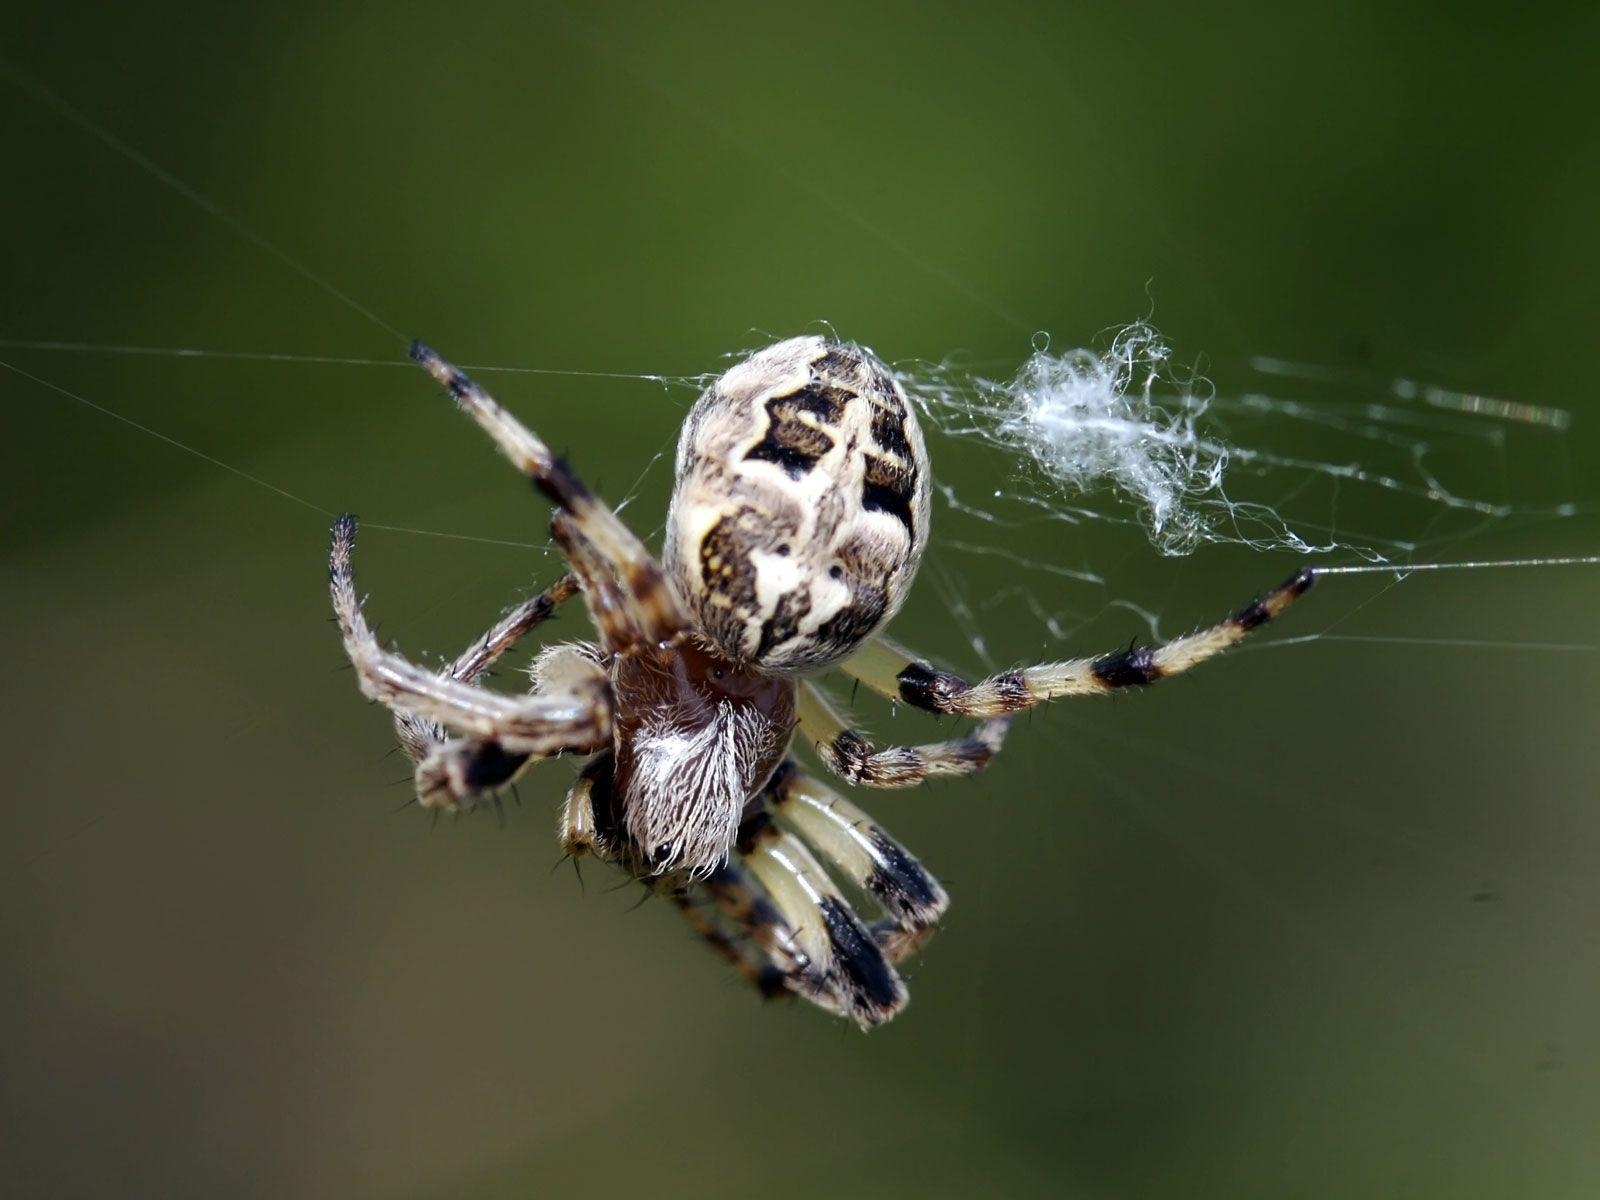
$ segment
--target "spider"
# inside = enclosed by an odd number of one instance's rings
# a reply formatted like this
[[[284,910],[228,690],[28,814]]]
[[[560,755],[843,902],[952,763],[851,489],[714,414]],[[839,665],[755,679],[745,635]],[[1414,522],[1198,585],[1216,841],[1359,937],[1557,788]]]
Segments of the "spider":
[[[827,771],[853,785],[892,789],[981,770],[1000,749],[1010,715],[1047,700],[1145,685],[1211,658],[1278,614],[1314,582],[1307,569],[1213,627],[1163,644],[1014,670],[970,684],[878,636],[905,599],[929,536],[930,465],[914,410],[897,379],[869,350],[809,335],[759,350],[717,379],[694,404],[682,432],[660,563],[564,461],[460,371],[419,342],[410,352],[555,508],[550,528],[571,572],[507,614],[453,663],[431,671],[378,644],[353,579],[354,516],[337,519],[329,559],[333,608],[362,692],[391,709],[424,808],[456,812],[493,798],[533,761],[573,753],[588,757],[567,796],[560,830],[566,853],[609,861],[677,905],[696,933],[765,996],[797,995],[866,1029],[895,1016],[909,998],[896,966],[925,943],[949,904],[944,888],[914,857],[857,806],[788,757],[796,729]],[[808,676],[835,668],[882,696],[931,713],[980,719],[965,735],[924,745],[879,747],[848,725]],[[514,696],[480,686],[477,679],[519,639],[581,593],[599,640],[548,647],[535,659],[529,693]],[[860,918],[837,880],[878,911],[871,922]]]

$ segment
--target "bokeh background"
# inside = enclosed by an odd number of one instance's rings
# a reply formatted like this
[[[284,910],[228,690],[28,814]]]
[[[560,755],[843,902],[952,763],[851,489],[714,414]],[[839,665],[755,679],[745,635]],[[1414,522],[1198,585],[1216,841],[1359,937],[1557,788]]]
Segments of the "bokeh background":
[[[1594,6],[1131,6],[851,4],[7,6],[0,96],[5,262],[0,359],[76,396],[0,371],[7,832],[0,853],[0,1139],[10,1195],[215,1196],[1592,1196],[1600,1185],[1600,857],[1594,568],[1330,580],[1267,639],[1329,635],[1238,656],[1146,694],[1039,713],[982,779],[865,800],[951,884],[951,920],[915,968],[908,1013],[872,1036],[745,994],[664,906],[557,866],[554,817],[571,768],[554,763],[523,781],[524,809],[430,826],[405,800],[383,713],[362,706],[324,617],[325,511],[521,546],[369,529],[359,564],[383,630],[416,654],[453,652],[513,600],[554,577],[540,506],[402,357],[388,324],[469,363],[679,377],[719,369],[727,354],[826,322],[891,358],[1019,362],[1037,329],[1069,345],[1150,310],[1181,353],[1206,356],[1220,390],[1255,387],[1237,364],[1264,353],[1571,409],[1570,433],[1512,446],[1463,487],[1537,501],[1550,481],[1586,503],[1597,451]],[[958,669],[1097,650],[1147,632],[1127,596],[1175,632],[1229,610],[1299,561],[1232,547],[1163,559],[1130,527],[1044,523],[992,534],[1015,557],[1097,571],[1103,587],[940,546],[896,633]],[[692,391],[625,378],[485,374],[484,378],[649,531],[665,504],[671,440]],[[1423,558],[1595,552],[1597,521],[1498,521]],[[41,349],[54,341],[385,360],[385,367]],[[969,442],[937,443],[940,477],[977,496],[1004,466]],[[40,84],[170,174],[176,189],[38,92]],[[913,740],[928,727],[862,701],[875,732]],[[1353,489],[1366,528],[1415,518]],[[346,304],[251,235],[350,297]]]

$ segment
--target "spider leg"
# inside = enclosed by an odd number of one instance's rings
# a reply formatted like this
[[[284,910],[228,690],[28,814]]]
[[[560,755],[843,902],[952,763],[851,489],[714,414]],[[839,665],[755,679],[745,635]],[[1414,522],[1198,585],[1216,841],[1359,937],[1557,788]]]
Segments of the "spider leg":
[[[848,1010],[811,958],[801,948],[793,928],[758,882],[740,865],[737,855],[732,860],[697,881],[679,873],[668,893],[693,927],[736,972],[768,999],[802,995],[837,1015],[848,1015]],[[716,917],[707,911],[707,903],[716,911]]]
[[[616,514],[588,490],[568,464],[554,455],[543,441],[506,411],[484,389],[419,341],[411,346],[411,354],[496,443],[506,456],[555,505],[563,519],[553,523],[552,531],[571,561],[587,596],[604,599],[597,617],[608,645],[615,650],[639,644],[655,645],[682,635],[690,623],[658,563]]]
[[[414,760],[417,797],[425,808],[471,807],[484,792],[497,801],[499,792],[507,786],[514,788],[516,778],[531,764],[549,755],[520,752],[507,746],[502,739],[471,737],[450,739],[435,721],[397,710],[394,721],[402,745]],[[604,689],[603,675],[589,648],[569,644],[547,648],[534,665],[535,695],[547,696],[580,692],[589,685]],[[476,647],[454,665],[471,670]]]
[[[330,555],[330,588],[336,617],[363,694],[393,710],[432,721],[472,738],[494,743],[504,755],[545,756],[568,751],[598,749],[610,740],[611,724],[607,693],[602,676],[555,693],[512,697],[429,671],[380,646],[366,621],[354,589],[352,553],[356,529],[355,519],[347,515],[336,521]]]
[[[710,897],[725,920],[762,951],[771,967],[778,972],[786,990],[813,998],[821,997],[824,1007],[843,1015],[843,1010],[829,989],[819,967],[800,945],[795,929],[775,904],[772,898],[746,868],[744,858],[735,852],[729,860],[699,881],[699,885]]]
[[[701,888],[685,883],[665,889],[669,898],[687,920],[694,931],[742,978],[767,998],[775,998],[791,994],[784,971],[752,950],[748,941],[731,934],[706,906],[715,902],[712,898],[701,895]]]
[[[556,609],[578,592],[578,580],[569,573],[541,593],[520,603],[510,610],[443,671],[449,677],[467,682],[474,682],[531,630],[555,615]]]
[[[967,736],[940,742],[909,746],[876,747],[861,734],[848,726],[813,683],[801,683],[796,707],[800,730],[829,770],[852,783],[870,787],[895,788],[915,786],[931,776],[968,775],[985,767],[1000,750],[1009,723],[1003,716],[984,720]]]
[[[1221,653],[1275,617],[1312,586],[1315,576],[1308,568],[1216,625],[1154,647],[1134,647],[1096,657],[1032,666],[971,683],[952,673],[941,671],[883,639],[874,639],[840,666],[843,671],[886,698],[935,713],[987,717],[1011,713],[1060,697],[1099,694],[1149,683],[1182,672]]]
[[[557,608],[577,593],[577,579],[569,573],[541,593],[522,602],[508,612],[440,673],[447,678],[473,683],[524,636],[534,628],[554,615]],[[419,763],[445,739],[444,730],[436,723],[405,713],[395,713],[395,729],[401,745],[414,763]]]
[[[581,581],[587,606],[608,648],[615,651],[626,652],[637,646],[656,644],[671,635],[656,636],[660,631],[643,627],[634,612],[635,605],[626,589],[619,584],[606,561],[584,534],[579,522],[570,513],[558,512],[551,520],[550,528],[553,536]]]
[[[697,932],[738,974],[768,998],[792,993],[805,995],[842,1016],[847,1010],[800,945],[792,926],[757,883],[733,860],[698,879],[680,871],[663,877],[638,870],[643,864],[623,862],[653,891],[668,896]],[[609,835],[616,816],[611,810],[612,756],[608,750],[593,757],[568,792],[561,824],[562,841],[568,856],[575,859],[591,855],[616,861],[618,848]]]
[[[920,862],[860,809],[820,782],[802,773],[791,760],[781,765],[766,789],[765,800],[777,817],[865,893],[875,897],[887,915],[871,927],[875,939],[892,963],[899,963],[926,943],[949,904],[948,894]]]
[[[908,1002],[908,991],[874,936],[861,922],[817,860],[797,837],[779,828],[766,811],[758,811],[741,828],[738,847],[747,867],[769,896],[773,906],[793,933],[794,941],[809,963],[804,975],[787,977],[789,986],[823,1008],[852,1017],[864,1030],[891,1018]]]

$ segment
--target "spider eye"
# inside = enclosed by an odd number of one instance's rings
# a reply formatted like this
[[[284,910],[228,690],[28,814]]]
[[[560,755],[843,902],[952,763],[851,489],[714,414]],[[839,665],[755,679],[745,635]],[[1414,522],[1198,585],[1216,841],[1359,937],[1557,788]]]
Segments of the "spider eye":
[[[786,543],[779,545],[774,552],[779,556],[786,557],[791,553],[791,547]]]
[[[839,564],[835,564],[830,567],[829,574],[832,579],[837,580],[841,579],[844,575],[844,568]]]

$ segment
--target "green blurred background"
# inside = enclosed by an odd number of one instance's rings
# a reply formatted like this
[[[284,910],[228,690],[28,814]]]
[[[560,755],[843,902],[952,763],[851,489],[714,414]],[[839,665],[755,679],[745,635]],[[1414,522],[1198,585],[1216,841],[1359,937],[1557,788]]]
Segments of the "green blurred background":
[[[745,994],[665,907],[556,866],[555,811],[571,769],[551,764],[523,783],[524,809],[429,827],[405,799],[383,714],[362,706],[325,616],[325,516],[158,440],[170,437],[331,512],[350,507],[371,522],[543,546],[543,509],[402,357],[398,340],[14,81],[0,84],[6,276],[0,338],[394,360],[390,368],[0,347],[0,359],[154,430],[152,437],[19,375],[1,371],[8,831],[0,859],[0,1123],[7,1191],[18,1195],[656,1196],[1593,1196],[1600,1187],[1600,820],[1596,807],[1595,569],[1577,568],[1328,581],[1268,637],[1340,635],[1237,657],[1146,694],[1039,713],[982,779],[863,800],[951,884],[952,917],[914,971],[912,1008],[872,1036]],[[1571,408],[1573,432],[1513,447],[1463,486],[1530,500],[1552,477],[1585,502],[1598,448],[1592,355],[1597,286],[1595,6],[1136,6],[732,4],[683,6],[182,6],[10,8],[1,55],[374,314],[464,362],[681,377],[721,368],[726,354],[827,322],[890,358],[1019,362],[1035,329],[1070,345],[1145,311],[1226,390],[1260,386],[1236,366],[1259,352]],[[1225,548],[1164,560],[1128,527],[1045,524],[994,534],[1013,555],[1101,573],[1103,588],[940,547],[896,633],[959,669],[1098,650],[1147,631],[1126,596],[1176,632],[1224,612],[1295,567],[1295,558]],[[494,388],[650,531],[664,509],[672,438],[692,391],[618,378],[485,374]],[[453,651],[558,567],[541,549],[370,530],[359,565],[384,632],[418,655]],[[1423,555],[1496,557],[1596,551],[1600,521],[1503,521]],[[969,443],[936,443],[940,477],[979,497],[1002,465]],[[1393,498],[1350,492],[1365,527],[1414,522]],[[862,700],[875,732],[913,740],[929,727]]]

